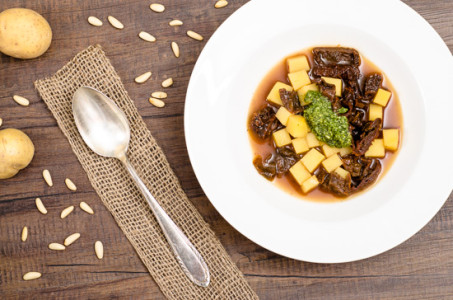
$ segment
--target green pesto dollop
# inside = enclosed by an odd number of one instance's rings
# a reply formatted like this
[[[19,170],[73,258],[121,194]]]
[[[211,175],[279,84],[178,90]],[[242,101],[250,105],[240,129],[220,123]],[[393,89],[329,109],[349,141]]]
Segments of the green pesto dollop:
[[[350,146],[352,142],[352,137],[348,129],[349,125],[346,116],[338,116],[333,110],[330,102],[327,97],[323,96],[321,93],[314,91],[309,91],[306,95],[304,101],[309,104],[305,107],[304,116],[308,124],[312,131],[320,141],[322,141],[332,147],[341,148]]]

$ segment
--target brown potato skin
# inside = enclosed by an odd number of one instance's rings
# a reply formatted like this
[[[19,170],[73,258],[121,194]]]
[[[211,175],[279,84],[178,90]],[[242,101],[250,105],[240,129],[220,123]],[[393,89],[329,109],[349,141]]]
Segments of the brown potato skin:
[[[17,174],[22,169],[28,166],[32,160],[34,155],[34,146],[30,138],[25,133],[17,129],[10,128],[6,129],[0,130],[0,179],[5,179],[10,178]]]
[[[31,59],[40,56],[47,51],[51,43],[52,37],[52,31],[50,26],[46,20],[39,14],[33,10],[22,8],[11,8],[0,13],[0,51],[5,54],[16,58],[25,59]]]

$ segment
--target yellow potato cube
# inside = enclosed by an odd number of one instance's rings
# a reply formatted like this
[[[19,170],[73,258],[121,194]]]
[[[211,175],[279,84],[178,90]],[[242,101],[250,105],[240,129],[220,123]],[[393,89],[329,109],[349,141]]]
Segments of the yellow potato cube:
[[[331,84],[335,85],[335,94],[337,97],[341,97],[342,91],[342,80],[338,78],[326,77],[321,77],[325,82]]]
[[[285,128],[282,129],[277,131],[273,133],[273,138],[275,143],[277,147],[281,147],[287,145],[291,143],[291,138],[288,132],[287,132]]]
[[[302,87],[311,83],[311,81],[306,70],[303,70],[292,73],[289,73],[288,76],[290,82],[294,89],[297,90]]]
[[[304,155],[301,161],[310,173],[313,173],[325,158],[323,154],[322,154],[318,151],[316,149],[312,148],[308,153]]]
[[[291,174],[298,184],[300,185],[311,176],[310,172],[309,172],[301,162],[302,161],[298,161],[297,163],[292,166],[289,170]]]
[[[382,121],[383,115],[383,107],[379,105],[374,104],[370,104],[369,109],[369,119],[370,121],[374,121],[375,119],[380,118]]]
[[[304,193],[308,193],[309,192],[315,188],[319,185],[319,182],[316,176],[317,175],[314,175],[310,177],[310,178],[303,182],[302,187],[302,189]]]
[[[330,157],[330,156],[339,152],[340,152],[340,148],[331,147],[326,144],[325,143],[322,147],[323,152],[326,157]]]
[[[297,90],[298,95],[301,105],[305,105],[309,104],[304,102],[305,96],[308,91],[319,91],[319,88],[317,84],[315,83],[307,85],[306,85]]]
[[[343,164],[342,161],[338,155],[337,153],[334,154],[323,161],[322,164],[325,170],[330,173],[339,167]]]
[[[385,149],[389,150],[394,151],[398,149],[399,141],[399,129],[384,129],[383,132],[383,140]]]
[[[338,167],[334,172],[344,179],[348,178],[346,177],[351,175],[350,174],[350,173],[342,168],[340,167]]]
[[[298,154],[306,152],[310,149],[308,146],[308,144],[306,138],[297,138],[292,140],[292,144],[296,154]]]
[[[385,151],[383,139],[375,139],[372,143],[368,150],[366,151],[365,156],[368,157],[374,157],[381,158],[385,156]]]
[[[277,112],[276,114],[276,118],[280,121],[281,124],[286,126],[286,124],[288,120],[288,118],[292,115],[285,107],[281,106]]]
[[[279,90],[283,88],[290,92],[294,89],[290,86],[281,82],[276,82],[270,92],[267,97],[267,101],[271,102],[278,105],[282,105],[282,102],[280,96]]]
[[[311,148],[312,148],[320,146],[324,143],[320,141],[319,141],[315,135],[315,134],[311,132],[309,133],[308,133],[306,137],[307,143],[310,149]]]
[[[304,55],[300,55],[302,56],[298,56],[287,59],[288,71],[290,73],[296,72],[302,70],[310,71],[310,66],[307,57]]]
[[[385,107],[390,99],[391,95],[391,92],[383,89],[379,88],[373,100],[373,102],[382,106]]]
[[[351,153],[352,153],[352,147],[343,147],[345,148],[340,148],[340,151],[339,152],[341,156],[345,156]]]
[[[304,117],[299,115],[290,115],[288,119],[286,126],[286,130],[287,130],[289,134],[295,138],[304,137],[307,135],[308,131],[308,125]]]

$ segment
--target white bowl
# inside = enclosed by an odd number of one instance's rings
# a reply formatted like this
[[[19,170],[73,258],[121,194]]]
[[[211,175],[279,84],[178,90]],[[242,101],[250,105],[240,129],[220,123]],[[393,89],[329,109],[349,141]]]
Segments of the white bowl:
[[[313,1],[290,0],[280,1],[263,0],[249,2],[227,19],[213,35],[200,56],[191,77],[186,98],[185,117],[185,134],[190,159],[196,175],[204,191],[219,213],[235,228],[254,242],[276,253],[299,260],[324,263],[337,263],[363,259],[389,250],[407,239],[423,227],[439,210],[451,191],[453,175],[453,160],[449,150],[453,148],[453,142],[446,131],[452,128],[448,121],[453,111],[453,100],[444,88],[453,83],[453,62],[451,54],[442,40],[423,18],[400,1],[337,1],[333,0]],[[338,45],[354,48],[380,68],[393,85],[399,97],[403,114],[403,141],[398,156],[388,172],[373,188],[347,201],[331,203],[321,203],[306,201],[285,192],[259,175],[252,164],[253,155],[248,138],[246,122],[251,99],[259,83],[271,68],[287,55],[313,46]]]

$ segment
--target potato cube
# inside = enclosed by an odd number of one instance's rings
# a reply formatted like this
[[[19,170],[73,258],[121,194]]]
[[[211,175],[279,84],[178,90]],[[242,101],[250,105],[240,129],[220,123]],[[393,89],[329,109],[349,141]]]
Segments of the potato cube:
[[[342,161],[338,155],[337,153],[334,154],[323,161],[322,164],[325,170],[330,173],[339,167],[343,164]]]
[[[310,173],[313,173],[325,158],[323,154],[322,154],[318,151],[316,149],[312,148],[308,153],[304,155],[301,161]]]
[[[382,106],[385,107],[390,99],[391,95],[391,92],[383,89],[379,88],[373,100],[373,102]]]
[[[368,157],[374,157],[381,158],[385,156],[385,151],[383,139],[375,139],[372,143],[368,150],[366,151],[365,156]]]
[[[306,152],[310,149],[308,146],[308,144],[306,138],[297,138],[292,140],[292,144],[296,154],[300,154]]]
[[[310,71],[310,66],[307,57],[304,55],[300,55],[302,56],[298,56],[287,59],[288,71],[290,73],[296,72],[302,70]]]
[[[342,178],[345,179],[348,177],[346,176],[350,176],[350,173],[342,168],[340,167],[338,167],[334,172]]]
[[[351,153],[352,153],[352,147],[343,147],[345,148],[340,148],[340,151],[339,152],[341,156],[345,156]]]
[[[399,129],[384,129],[383,132],[383,140],[385,149],[389,150],[394,151],[398,149],[399,141]]]
[[[290,86],[281,82],[276,82],[270,92],[267,97],[267,101],[271,102],[278,105],[282,105],[282,102],[280,96],[279,90],[283,88],[290,92],[294,89]]]
[[[338,78],[326,77],[321,77],[325,82],[331,84],[335,85],[335,94],[337,97],[341,97],[342,91],[342,80]]]
[[[306,137],[307,143],[310,149],[311,148],[312,148],[320,146],[323,144],[321,141],[319,141],[314,133],[310,132],[311,133],[308,133]]]
[[[280,121],[281,124],[286,126],[286,124],[288,120],[288,118],[292,115],[285,107],[281,106],[277,112],[276,114],[276,118]]]
[[[291,174],[298,184],[300,185],[311,176],[310,172],[309,172],[301,162],[302,161],[298,161],[297,163],[292,166],[289,170]]]
[[[311,83],[311,81],[308,75],[307,71],[303,70],[292,73],[289,73],[288,76],[290,82],[294,89],[297,90],[302,87]]]
[[[308,125],[304,117],[299,115],[290,115],[288,119],[286,126],[288,126],[286,128],[289,134],[295,138],[304,137],[307,135],[308,131]]]
[[[298,95],[301,105],[305,105],[309,104],[304,102],[305,96],[308,91],[319,91],[319,88],[317,84],[315,83],[307,85],[306,85],[297,90]]]
[[[287,132],[285,128],[282,129],[277,131],[273,133],[273,138],[275,143],[277,147],[281,147],[287,145],[291,143],[291,138],[288,132]]]
[[[316,176],[317,175],[314,175],[310,177],[310,178],[303,182],[302,187],[302,189],[304,193],[308,193],[309,192],[315,188],[319,185],[319,182]]]
[[[369,109],[369,119],[370,121],[374,121],[375,119],[380,118],[382,121],[383,115],[383,107],[379,105],[374,104],[370,104]]]
[[[322,147],[323,152],[326,157],[330,157],[330,156],[339,152],[340,152],[340,148],[331,147],[326,144],[325,143]]]

